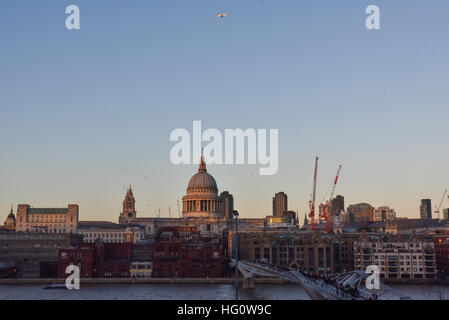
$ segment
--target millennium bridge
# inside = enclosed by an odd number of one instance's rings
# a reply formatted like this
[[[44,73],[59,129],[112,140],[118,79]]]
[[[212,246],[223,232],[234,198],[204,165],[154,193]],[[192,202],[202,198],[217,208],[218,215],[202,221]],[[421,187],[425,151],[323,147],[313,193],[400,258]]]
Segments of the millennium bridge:
[[[336,274],[323,278],[303,273],[295,269],[280,268],[266,263],[238,260],[238,268],[240,272],[244,277],[243,282],[243,288],[254,288],[254,277],[267,277],[280,279],[300,285],[312,300],[377,300],[385,293],[393,289],[380,282],[380,289],[367,289],[365,284],[368,274],[361,270],[357,270],[349,272]],[[397,292],[398,299],[411,299],[402,295]],[[233,258],[230,265],[235,268],[235,261]]]

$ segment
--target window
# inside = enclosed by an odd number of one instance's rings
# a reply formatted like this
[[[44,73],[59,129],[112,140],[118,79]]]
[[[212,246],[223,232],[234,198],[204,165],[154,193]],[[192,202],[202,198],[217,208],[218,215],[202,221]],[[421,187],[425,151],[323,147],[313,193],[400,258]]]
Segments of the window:
[[[254,256],[256,260],[259,260],[260,258],[260,248],[255,248],[254,251]]]

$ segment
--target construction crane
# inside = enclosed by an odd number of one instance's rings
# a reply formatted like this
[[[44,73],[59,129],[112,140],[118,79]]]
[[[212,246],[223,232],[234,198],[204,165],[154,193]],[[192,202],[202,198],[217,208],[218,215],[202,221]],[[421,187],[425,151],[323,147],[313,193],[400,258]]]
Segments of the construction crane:
[[[170,207],[168,207],[169,215],[170,219],[171,217],[171,211]]]
[[[443,194],[443,195],[439,204],[439,206],[435,206],[435,210],[434,213],[436,213],[438,217],[438,220],[440,220],[440,210],[446,194],[447,193],[447,189],[446,189]],[[449,196],[448,197],[449,199]]]
[[[180,208],[180,204],[178,199],[177,201],[178,209],[178,215],[180,219],[181,217]]]
[[[314,231],[315,229],[315,208],[316,194],[317,178],[318,162],[319,158],[317,157],[316,157],[314,173],[314,178],[312,195],[312,199],[310,200],[309,201],[309,209],[310,207],[309,217],[311,221],[312,230]]]
[[[335,191],[338,180],[341,170],[342,165],[339,165],[337,172],[334,179],[331,191],[329,198],[325,204],[320,204],[320,213],[325,221],[326,232],[330,232],[329,220],[330,212],[330,208],[332,205],[332,201]]]

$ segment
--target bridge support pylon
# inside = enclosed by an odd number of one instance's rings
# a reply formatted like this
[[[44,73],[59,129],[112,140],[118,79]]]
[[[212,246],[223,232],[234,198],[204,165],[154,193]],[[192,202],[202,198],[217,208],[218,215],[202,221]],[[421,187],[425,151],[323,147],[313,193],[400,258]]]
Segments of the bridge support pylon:
[[[255,287],[255,281],[253,277],[247,277],[249,278],[244,278],[242,282],[242,288],[245,289],[254,289]]]

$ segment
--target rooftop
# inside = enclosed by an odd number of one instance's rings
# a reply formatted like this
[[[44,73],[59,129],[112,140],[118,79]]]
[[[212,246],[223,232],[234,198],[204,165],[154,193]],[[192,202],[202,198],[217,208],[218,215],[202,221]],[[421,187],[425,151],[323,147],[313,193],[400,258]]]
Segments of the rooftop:
[[[28,214],[65,214],[68,212],[68,208],[29,208],[28,210]]]
[[[79,221],[78,228],[79,229],[124,229],[128,226],[127,225],[123,225],[107,221]]]

